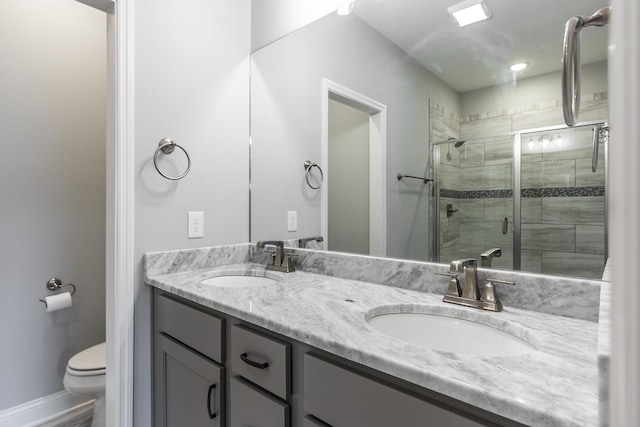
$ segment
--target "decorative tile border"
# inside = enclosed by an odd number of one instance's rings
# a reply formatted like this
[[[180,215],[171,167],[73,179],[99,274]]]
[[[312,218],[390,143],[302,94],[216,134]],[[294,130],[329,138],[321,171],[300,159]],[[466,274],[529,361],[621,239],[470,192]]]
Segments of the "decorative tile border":
[[[539,188],[521,189],[521,197],[582,197],[605,196],[605,190],[604,186],[590,186],[588,187],[566,187],[544,188]]]
[[[563,105],[561,99],[548,102],[542,102],[535,104],[519,106],[497,111],[472,114],[460,117],[460,122],[468,122],[501,116],[526,112],[543,110],[550,108],[557,108]],[[582,97],[583,101],[601,101],[608,100],[608,92],[602,92],[594,93],[591,95]]]
[[[513,197],[513,190],[484,190],[462,191],[455,190],[441,189],[440,192],[440,196],[443,197],[457,199],[468,199],[491,198],[509,198]]]
[[[605,196],[605,188],[602,186],[591,186],[589,187],[565,187],[543,188],[530,188],[521,190],[521,197],[526,198],[555,197],[582,197]],[[463,191],[444,189],[440,189],[440,197],[456,199],[469,199],[492,198],[509,198],[513,197],[513,190],[485,190]]]

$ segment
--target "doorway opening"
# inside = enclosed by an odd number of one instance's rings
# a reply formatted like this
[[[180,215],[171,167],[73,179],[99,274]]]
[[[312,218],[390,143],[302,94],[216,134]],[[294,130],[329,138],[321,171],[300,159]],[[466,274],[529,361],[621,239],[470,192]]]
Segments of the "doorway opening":
[[[322,206],[321,225],[322,235],[326,237],[326,245],[329,250],[380,256],[386,256],[386,119],[387,110],[385,105],[366,96],[326,79],[323,81],[322,136],[322,168],[327,171],[326,181],[321,190]]]

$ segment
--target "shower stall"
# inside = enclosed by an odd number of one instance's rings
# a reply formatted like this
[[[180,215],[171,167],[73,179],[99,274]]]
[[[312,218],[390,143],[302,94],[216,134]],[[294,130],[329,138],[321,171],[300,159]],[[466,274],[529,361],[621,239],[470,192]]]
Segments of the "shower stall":
[[[463,258],[480,258],[481,254],[497,247],[501,254],[491,260],[491,267],[558,275],[600,278],[607,258],[607,163],[608,135],[603,129],[604,121],[592,121],[570,128],[564,125],[542,127],[497,135],[440,141],[431,144],[431,165],[433,174],[431,222],[432,226],[431,259],[442,262]]]

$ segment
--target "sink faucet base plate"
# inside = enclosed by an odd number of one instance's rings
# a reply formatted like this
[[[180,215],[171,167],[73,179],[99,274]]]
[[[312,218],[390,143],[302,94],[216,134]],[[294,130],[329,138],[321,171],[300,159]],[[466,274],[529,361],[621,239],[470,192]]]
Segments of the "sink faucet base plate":
[[[500,301],[494,302],[490,302],[472,299],[450,295],[445,295],[442,301],[469,307],[478,308],[485,310],[496,312],[502,311],[503,307]]]
[[[282,265],[278,265],[268,264],[264,267],[268,270],[270,270],[288,273],[289,272],[294,272],[295,268],[291,265],[286,266]]]

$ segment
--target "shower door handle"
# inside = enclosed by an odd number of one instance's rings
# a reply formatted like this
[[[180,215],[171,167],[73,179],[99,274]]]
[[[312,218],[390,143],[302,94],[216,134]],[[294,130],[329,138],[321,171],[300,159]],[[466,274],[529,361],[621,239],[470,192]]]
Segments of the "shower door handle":
[[[606,123],[605,123],[593,127],[592,157],[592,172],[596,172],[598,167],[599,145],[601,136],[607,139],[608,135],[609,125]]]
[[[508,233],[508,218],[506,217],[504,217],[502,221],[502,234],[505,235]]]

